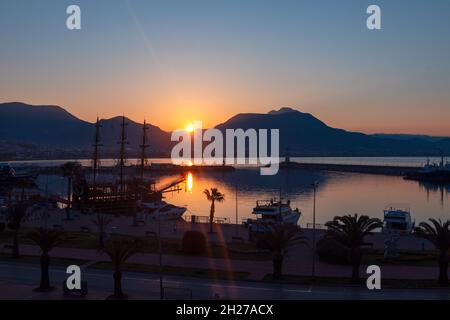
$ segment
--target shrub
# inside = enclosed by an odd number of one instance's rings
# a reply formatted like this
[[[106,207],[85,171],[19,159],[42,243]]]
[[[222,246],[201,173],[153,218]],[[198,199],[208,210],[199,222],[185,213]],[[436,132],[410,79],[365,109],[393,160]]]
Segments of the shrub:
[[[188,231],[184,233],[182,241],[182,251],[184,254],[191,255],[200,255],[206,252],[206,248],[207,242],[205,235],[199,231]]]
[[[17,223],[13,222],[9,222],[7,225],[8,229],[13,231],[17,230]]]
[[[345,265],[349,264],[349,250],[341,244],[335,240],[331,238],[325,237],[325,238],[318,240],[316,246],[318,255],[321,260],[328,263],[337,264],[341,264]]]

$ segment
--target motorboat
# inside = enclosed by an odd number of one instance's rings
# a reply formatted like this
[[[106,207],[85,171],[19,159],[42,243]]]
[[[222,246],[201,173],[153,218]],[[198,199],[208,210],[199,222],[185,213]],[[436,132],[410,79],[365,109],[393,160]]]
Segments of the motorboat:
[[[256,202],[256,205],[253,210],[252,214],[256,216],[256,219],[247,219],[246,224],[250,229],[251,231],[262,232],[269,231],[271,226],[278,224],[288,224],[297,225],[298,222],[301,216],[301,213],[298,208],[292,210],[289,199],[286,201],[270,199],[272,200],[260,200]]]
[[[411,215],[409,209],[405,208],[397,208],[390,206],[383,211],[384,215],[383,225],[382,232],[385,233],[410,233],[413,231],[415,224],[413,220],[412,222]]]

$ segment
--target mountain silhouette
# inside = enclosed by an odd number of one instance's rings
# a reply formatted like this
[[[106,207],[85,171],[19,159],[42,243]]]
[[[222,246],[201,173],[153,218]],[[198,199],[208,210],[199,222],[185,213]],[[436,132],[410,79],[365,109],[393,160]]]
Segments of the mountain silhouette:
[[[216,127],[221,130],[230,129],[280,129],[280,150],[281,154],[288,152],[293,156],[389,156],[436,155],[442,152],[448,153],[450,149],[450,139],[444,138],[433,141],[429,141],[412,136],[411,139],[398,139],[386,137],[378,137],[356,132],[350,132],[342,129],[332,128],[310,114],[301,112],[292,108],[285,107],[265,114],[245,113],[237,115]]]
[[[291,156],[429,156],[450,153],[450,138],[424,138],[418,135],[369,135],[331,127],[308,113],[304,113],[292,108],[285,107],[265,114],[249,113],[238,114],[216,127],[221,130],[232,129],[280,129],[280,154],[285,154],[288,149]],[[11,150],[20,145],[21,154],[26,154],[25,150],[45,149],[50,150],[70,150],[77,158],[91,154],[95,128],[95,124],[77,118],[59,106],[34,106],[17,102],[0,104],[0,158],[2,152],[9,155]],[[100,120],[101,127],[101,157],[117,157],[122,117]],[[168,157],[174,143],[170,141],[170,133],[162,130],[154,125],[149,125],[148,136],[148,157]],[[142,124],[126,119],[127,146],[127,157],[138,157],[142,134]]]
[[[96,124],[84,121],[74,116],[59,106],[35,106],[15,102],[0,104],[0,141],[14,143],[25,143],[32,144],[41,148],[58,149],[77,149],[89,151],[93,142]],[[99,120],[102,127],[100,135],[102,146],[101,151],[103,156],[113,156],[117,153],[120,134],[122,117],[113,117],[115,118]],[[147,133],[150,146],[148,153],[152,156],[166,156],[171,148],[167,143],[170,139],[170,134],[153,125],[149,125]],[[137,156],[142,136],[142,125],[126,118],[127,125],[126,129],[128,145],[127,150],[130,156]]]

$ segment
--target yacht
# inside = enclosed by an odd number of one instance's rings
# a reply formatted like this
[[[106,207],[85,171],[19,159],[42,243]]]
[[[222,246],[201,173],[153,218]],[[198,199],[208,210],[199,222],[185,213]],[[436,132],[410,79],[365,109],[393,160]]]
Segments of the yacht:
[[[182,215],[186,212],[187,208],[183,207],[176,206],[168,203],[164,201],[157,201],[155,202],[145,202],[141,203],[140,208],[141,206],[141,212],[147,214],[151,218],[155,219],[160,217],[161,219],[170,220],[174,220],[182,217]]]
[[[412,221],[411,216],[409,209],[405,208],[397,208],[390,206],[384,210],[383,233],[410,233],[413,231],[415,223]]]
[[[253,210],[252,214],[256,215],[256,219],[248,219],[246,223],[251,231],[261,232],[265,232],[270,230],[270,226],[277,224],[291,224],[296,225],[300,219],[301,213],[297,207],[294,211],[291,207],[289,200],[285,202],[281,200],[273,200],[263,200],[257,201],[256,206]]]

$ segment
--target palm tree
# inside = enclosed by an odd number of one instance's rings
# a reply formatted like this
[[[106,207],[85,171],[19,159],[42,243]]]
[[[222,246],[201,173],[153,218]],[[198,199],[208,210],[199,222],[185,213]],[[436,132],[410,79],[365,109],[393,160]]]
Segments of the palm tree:
[[[415,227],[414,234],[419,237],[429,241],[434,245],[439,252],[438,262],[439,264],[439,283],[443,285],[448,285],[448,266],[449,264],[448,251],[450,248],[450,219],[443,223],[439,218],[439,221],[432,219],[428,220],[432,223],[423,222],[419,224],[419,227]]]
[[[264,233],[259,234],[258,237],[264,246],[269,248],[273,254],[273,277],[276,279],[280,279],[282,276],[282,270],[284,258],[286,254],[291,247],[295,245],[302,244],[306,244],[306,239],[301,233],[301,229],[297,225],[289,224],[281,224],[272,226],[270,232]]]
[[[72,191],[72,181],[74,176],[78,171],[80,168],[80,164],[77,162],[65,162],[61,167],[62,173],[63,171],[63,176],[67,178],[68,185],[67,188],[67,198],[68,204],[66,208],[66,219],[69,220],[71,219],[70,214],[71,203]]]
[[[132,256],[139,252],[141,247],[140,242],[134,239],[127,237],[114,237],[108,241],[106,245],[102,250],[110,259],[113,265],[114,269],[113,277],[114,279],[114,293],[110,298],[118,299],[122,299],[126,298],[122,290],[122,283],[121,285],[122,273],[121,268],[124,263]]]
[[[40,291],[47,291],[51,289],[50,284],[49,271],[50,259],[49,252],[55,247],[59,245],[63,241],[62,232],[58,230],[50,229],[38,228],[40,229],[32,231],[28,234],[28,238],[38,245],[42,251],[40,259],[41,271],[41,275],[40,286],[35,290]]]
[[[349,261],[352,267],[352,282],[359,282],[360,277],[359,275],[359,271],[362,260],[362,252],[361,247],[364,243],[364,238],[368,235],[372,234],[372,231],[383,226],[380,219],[376,218],[371,218],[367,216],[355,214],[351,215],[338,216],[325,224],[328,228],[326,236],[330,237],[340,243],[345,247],[349,249]]]
[[[213,233],[213,224],[215,209],[215,202],[223,202],[225,199],[225,195],[220,192],[217,188],[211,188],[210,190],[206,189],[202,192],[206,195],[207,200],[211,202],[210,213],[210,233]]]
[[[106,232],[106,228],[112,221],[112,219],[106,215],[98,213],[96,216],[96,219],[91,220],[93,224],[97,227],[98,231],[99,249],[104,248],[104,244]]]
[[[20,178],[17,182],[17,187],[21,189],[20,202],[26,201],[25,200],[25,189],[36,187],[36,185],[33,179],[24,178]]]
[[[20,258],[19,247],[19,235],[22,224],[27,218],[30,212],[29,210],[30,204],[26,202],[19,202],[10,208],[10,213],[8,217],[8,223],[7,225],[9,229],[13,231],[13,239],[12,258]]]

